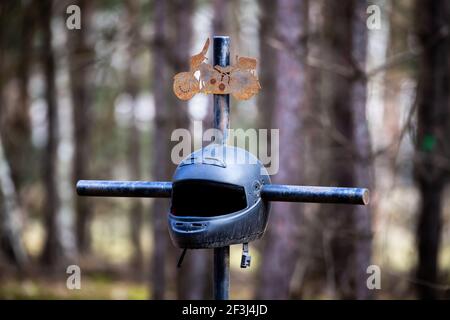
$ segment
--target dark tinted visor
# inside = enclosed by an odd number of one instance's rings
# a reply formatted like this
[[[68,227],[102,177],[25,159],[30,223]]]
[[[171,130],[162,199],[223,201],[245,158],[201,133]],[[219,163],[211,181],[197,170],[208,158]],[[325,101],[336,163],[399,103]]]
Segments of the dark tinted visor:
[[[244,187],[232,184],[223,183],[205,180],[184,180],[173,183],[172,190],[172,195],[171,214],[178,216],[197,216],[206,217],[224,215],[245,209],[247,206],[246,196]]]

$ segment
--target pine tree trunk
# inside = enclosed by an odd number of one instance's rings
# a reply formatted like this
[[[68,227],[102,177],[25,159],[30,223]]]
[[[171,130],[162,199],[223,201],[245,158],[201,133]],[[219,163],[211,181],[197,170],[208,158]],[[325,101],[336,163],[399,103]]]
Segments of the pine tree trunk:
[[[366,11],[367,5],[361,1],[355,1],[353,10],[352,21],[352,47],[353,63],[356,64],[357,72],[357,76],[353,79],[351,93],[351,109],[353,113],[353,126],[354,136],[353,143],[357,151],[357,160],[354,167],[354,186],[363,187],[372,189],[374,185],[372,168],[371,149],[371,144],[366,112],[367,90],[367,81],[364,74],[366,62],[367,40],[367,28],[364,23],[366,15]],[[372,298],[372,292],[367,289],[367,267],[371,265],[372,255],[372,245],[371,206],[354,206],[355,233],[357,236],[355,242],[355,263],[356,267],[355,276],[355,298],[360,299]]]
[[[21,12],[20,19],[20,55],[18,55],[17,68],[17,74],[19,85],[19,99],[18,104],[14,106],[10,127],[8,130],[9,141],[8,142],[9,147],[8,157],[10,161],[13,179],[18,190],[22,189],[23,185],[27,183],[31,174],[32,166],[28,165],[29,157],[32,151],[31,140],[31,128],[29,112],[30,102],[28,91],[28,86],[30,74],[30,69],[32,61],[32,41],[35,27],[35,14],[36,4],[32,2],[30,3],[21,3],[20,8]]]
[[[169,167],[170,161],[170,150],[169,145],[171,130],[171,116],[169,107],[166,102],[168,86],[167,62],[166,58],[165,49],[167,45],[166,40],[165,27],[167,14],[166,1],[162,0],[154,0],[154,37],[152,49],[153,61],[153,87],[155,106],[155,113],[153,139],[152,153],[153,167],[152,171],[154,180],[159,181],[165,181],[170,179],[171,173]],[[166,291],[166,271],[169,242],[166,219],[169,208],[168,199],[154,199],[152,212],[153,216],[153,239],[154,247],[152,265],[151,269],[152,299],[164,299]]]
[[[91,140],[92,102],[92,80],[93,76],[90,72],[94,58],[94,51],[87,39],[90,31],[92,9],[92,5],[91,1],[85,0],[78,0],[73,3],[79,6],[82,14],[82,26],[80,30],[68,30],[70,48],[69,49],[70,81],[72,99],[75,148],[73,158],[73,180],[74,184],[81,179],[91,179],[89,167],[91,151]],[[75,197],[76,223],[76,232],[77,246],[80,253],[85,254],[89,252],[91,239],[90,232],[90,222],[92,214],[92,200],[86,197]]]
[[[139,93],[139,85],[137,77],[135,73],[136,68],[134,62],[137,57],[140,39],[138,22],[139,4],[137,0],[126,0],[127,18],[127,38],[129,39],[128,48],[128,62],[127,73],[125,79],[125,90],[130,96],[132,100],[132,116],[129,137],[129,144],[128,160],[131,180],[141,180],[141,161],[140,134],[137,126],[136,111],[136,100]],[[143,207],[140,199],[133,199],[130,214],[130,226],[131,240],[133,247],[133,251],[132,266],[140,271],[143,263],[143,253],[140,238],[141,228],[143,221]]]
[[[214,0],[213,3],[213,10],[214,14],[212,23],[212,27],[213,35],[218,36],[222,35],[226,35],[228,30],[230,30],[229,26],[226,25],[228,20],[227,18],[227,14],[229,9],[229,3],[232,1],[222,0]]]
[[[11,172],[9,164],[4,153],[2,140],[0,134],[0,201],[2,205],[0,207],[0,250],[22,271],[25,265],[28,260],[28,256],[22,240],[22,226],[20,222],[21,210],[22,210],[17,200],[17,195],[13,181],[11,177]]]
[[[417,288],[419,297],[425,299],[434,299],[439,297],[439,293],[434,286],[439,280],[438,269],[438,256],[440,245],[442,218],[442,194],[448,175],[444,165],[448,165],[448,138],[446,130],[450,119],[449,100],[449,52],[448,23],[450,16],[450,4],[444,0],[437,1],[417,1],[415,10],[416,32],[422,51],[419,60],[417,107],[417,131],[416,142],[415,175],[421,198],[421,205],[419,211],[417,235],[418,255],[418,262],[417,273],[418,283]]]
[[[271,42],[274,40],[275,33],[273,27],[275,24],[275,19],[274,10],[276,9],[276,5],[275,1],[267,0],[263,0],[259,2],[260,9],[259,30],[260,53],[259,70],[259,78],[262,89],[258,95],[258,101],[259,127],[265,129],[269,129],[272,124],[273,109],[275,108],[275,88],[276,70],[273,58],[275,55],[276,51]]]
[[[304,146],[302,113],[305,108],[305,64],[303,59],[298,57],[305,57],[306,50],[305,44],[302,40],[306,33],[307,1],[283,0],[276,2],[276,37],[284,47],[279,49],[274,57],[276,66],[275,103],[273,128],[280,128],[280,168],[278,173],[274,178],[274,183],[297,184],[301,181],[301,172],[303,163],[302,152]],[[265,299],[285,299],[289,297],[290,289],[290,281],[294,271],[298,253],[299,220],[302,212],[302,205],[293,203],[273,203],[265,244],[263,263],[260,272],[260,285],[257,297]]]
[[[324,124],[327,120],[327,115],[325,105],[327,90],[324,86],[325,71],[322,62],[324,58],[324,38],[323,34],[324,24],[324,9],[327,0],[308,1],[308,33],[307,44],[306,95],[307,103],[303,112],[305,144],[303,151],[305,157],[302,169],[304,173],[302,184],[311,185],[326,185],[325,181],[329,172],[322,165],[327,162],[330,152],[328,148],[327,130],[324,130]],[[322,244],[322,227],[323,222],[322,205],[307,203],[304,206],[304,214],[309,217],[302,222],[300,228],[300,236],[297,277],[293,279],[293,297],[298,298],[319,296],[323,294],[330,282],[330,270],[325,269],[326,252],[322,246],[318,248],[317,244]]]
[[[6,84],[8,79],[6,70],[9,61],[6,61],[8,45],[6,36],[10,26],[8,19],[11,17],[10,12],[13,8],[13,3],[0,3],[0,68],[3,72],[0,75],[0,258],[7,258],[17,266],[19,270],[23,269],[28,259],[27,253],[22,241],[21,218],[22,214],[17,192],[9,159],[7,158],[4,145],[4,137],[9,134],[8,125],[5,115],[8,107],[4,98]]]
[[[356,1],[350,1],[343,3],[331,2],[327,3],[325,17],[325,28],[329,65],[336,69],[330,71],[329,78],[331,93],[328,101],[331,123],[331,146],[332,152],[329,165],[330,184],[338,186],[354,186],[370,188],[373,184],[370,162],[371,149],[368,128],[366,118],[366,81],[364,76],[367,38],[367,28],[364,21],[366,7],[364,2]],[[336,293],[340,298],[357,299],[370,298],[370,293],[366,285],[367,275],[366,271],[371,262],[371,220],[369,207],[333,205],[326,208],[328,215],[327,220],[329,235],[325,239],[331,253],[329,264],[333,272]]]
[[[45,189],[45,203],[44,207],[45,219],[45,227],[47,235],[42,255],[42,259],[45,264],[55,265],[59,263],[63,255],[57,217],[60,204],[57,182],[57,158],[58,136],[58,121],[55,79],[55,60],[52,45],[52,31],[51,27],[52,11],[52,0],[44,0],[40,2],[40,12],[43,36],[42,61],[45,80],[45,98],[47,105],[47,143],[45,149],[45,154],[43,160],[43,178]]]
[[[23,269],[28,259],[28,257],[21,238],[21,226],[20,222],[21,210],[17,197],[17,194],[8,160],[5,155],[2,138],[4,134],[3,130],[0,130],[0,249],[1,253],[12,261],[20,270]],[[5,11],[1,7],[0,15],[0,70],[3,70],[4,56],[4,45],[3,28],[6,28],[1,21],[3,21]],[[0,74],[0,127],[3,127],[5,122],[3,118],[5,107],[3,98],[3,94],[5,79]]]

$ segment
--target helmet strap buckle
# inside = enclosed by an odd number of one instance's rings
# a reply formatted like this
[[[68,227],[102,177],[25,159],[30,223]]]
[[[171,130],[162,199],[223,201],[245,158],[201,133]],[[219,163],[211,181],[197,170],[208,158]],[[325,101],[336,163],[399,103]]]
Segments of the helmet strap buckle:
[[[249,248],[248,243],[243,243],[242,255],[241,259],[241,263],[240,267],[243,268],[245,268],[250,267],[251,261],[251,257],[249,253]]]

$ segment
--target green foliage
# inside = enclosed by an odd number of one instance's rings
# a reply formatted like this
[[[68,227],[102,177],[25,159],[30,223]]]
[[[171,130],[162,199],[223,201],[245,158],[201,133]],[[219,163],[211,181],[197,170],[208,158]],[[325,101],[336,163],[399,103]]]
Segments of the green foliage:
[[[421,149],[426,152],[432,152],[435,147],[437,142],[435,136],[431,134],[425,134],[422,141]]]

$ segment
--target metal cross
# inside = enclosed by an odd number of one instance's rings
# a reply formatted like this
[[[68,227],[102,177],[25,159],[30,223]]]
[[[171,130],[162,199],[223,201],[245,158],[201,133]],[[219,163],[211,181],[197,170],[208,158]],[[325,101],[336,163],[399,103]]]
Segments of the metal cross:
[[[301,202],[348,204],[367,205],[369,201],[369,189],[361,188],[321,187],[289,185],[271,184],[261,186],[261,196],[264,200],[271,201]],[[81,196],[120,197],[170,198],[172,193],[172,182],[124,181],[94,180],[79,180],[76,186],[77,193]],[[229,299],[229,246],[214,249],[214,299],[219,300]],[[229,126],[229,94],[214,94],[214,127],[222,132],[222,140],[214,142],[226,144]],[[214,64],[225,68],[230,62],[230,39],[226,36],[215,36],[213,41],[214,53]]]

